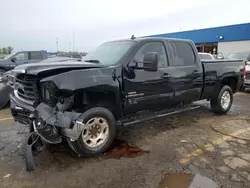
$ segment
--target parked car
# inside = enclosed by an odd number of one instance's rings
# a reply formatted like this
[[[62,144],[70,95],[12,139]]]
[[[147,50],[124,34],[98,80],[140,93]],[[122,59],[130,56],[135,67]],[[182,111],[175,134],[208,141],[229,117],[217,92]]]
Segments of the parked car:
[[[210,100],[212,111],[221,114],[225,114],[230,110],[233,100],[233,94],[237,92],[243,80],[243,60],[227,60],[201,61],[193,41],[187,40],[160,38],[135,38],[128,40],[121,40],[104,43],[93,52],[86,55],[83,62],[73,62],[67,61],[60,64],[56,63],[49,63],[29,64],[18,66],[10,74],[15,77],[14,92],[10,95],[11,101],[11,110],[14,120],[30,126],[30,133],[26,155],[27,170],[34,170],[34,162],[32,156],[32,146],[39,145],[43,143],[58,144],[65,138],[72,149],[80,156],[89,156],[101,154],[107,150],[115,138],[117,131],[117,126],[132,124],[195,109],[199,107],[190,105],[193,101],[206,99]]]
[[[244,91],[246,87],[247,88],[250,88],[250,51],[246,51],[244,52],[231,53],[225,57],[227,58],[225,59],[239,59],[244,61],[245,62],[244,77],[244,81],[241,87],[241,90]]]
[[[4,57],[4,59],[0,59],[0,77],[5,72],[9,70],[11,70],[15,67],[22,64],[30,63],[34,63],[39,62],[43,60],[48,58],[46,52],[44,51],[19,51],[19,52],[12,54],[9,55]]]
[[[0,78],[0,83],[4,86],[0,87],[0,110],[6,106],[9,102],[10,99],[9,98],[10,93],[13,92],[13,88],[14,80],[10,80],[13,77],[10,77],[9,81],[8,85],[7,82],[8,78],[10,75],[10,71],[6,71],[8,72],[4,72]],[[70,57],[54,57],[46,59],[45,59],[40,62],[41,63],[48,63],[57,62],[58,64],[62,63],[66,61],[71,61],[69,62],[76,61],[77,61],[77,59],[73,59]]]
[[[211,60],[215,59],[213,55],[209,53],[199,53],[199,55],[200,59],[209,60]]]

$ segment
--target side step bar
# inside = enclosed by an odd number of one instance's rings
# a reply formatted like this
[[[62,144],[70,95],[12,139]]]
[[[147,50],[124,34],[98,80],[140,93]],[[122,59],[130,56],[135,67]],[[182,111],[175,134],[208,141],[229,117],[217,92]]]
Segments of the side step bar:
[[[127,126],[133,124],[142,122],[147,121],[158,118],[165,117],[172,115],[177,114],[188,111],[194,110],[200,108],[200,106],[188,106],[190,107],[185,107],[181,109],[170,111],[166,112],[165,110],[165,113],[162,111],[154,114],[150,116],[140,118],[136,119],[136,117],[133,119],[128,120],[124,120],[122,121],[122,125]]]

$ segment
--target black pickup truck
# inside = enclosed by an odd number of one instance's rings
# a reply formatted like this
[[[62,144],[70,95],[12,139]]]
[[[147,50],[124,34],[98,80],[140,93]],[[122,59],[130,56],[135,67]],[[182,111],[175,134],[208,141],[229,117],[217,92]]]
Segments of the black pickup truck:
[[[56,144],[62,142],[63,138],[67,140],[71,148],[78,154],[82,156],[90,156],[102,153],[111,145],[116,135],[118,125],[128,125],[161,117],[197,108],[197,106],[189,106],[192,102],[204,99],[210,100],[212,111],[219,114],[228,113],[233,101],[233,93],[237,92],[243,80],[243,61],[233,60],[223,60],[201,61],[195,46],[192,41],[186,40],[159,38],[137,38],[108,42],[101,45],[93,52],[84,57],[84,62],[43,63],[22,65],[15,68],[11,74],[11,81],[14,85],[14,92],[10,95],[11,101],[11,112],[16,121],[30,126],[30,135],[27,150],[27,170],[34,170],[34,164],[31,159],[31,147],[36,144],[38,149],[41,142],[34,142],[41,139],[45,143]]]

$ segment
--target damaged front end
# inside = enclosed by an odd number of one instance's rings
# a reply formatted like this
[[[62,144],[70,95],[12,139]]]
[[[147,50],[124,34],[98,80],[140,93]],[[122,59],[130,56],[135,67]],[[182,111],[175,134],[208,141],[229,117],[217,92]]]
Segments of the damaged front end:
[[[35,164],[33,158],[33,150],[41,150],[43,143],[56,144],[61,143],[64,136],[68,140],[73,141],[77,140],[81,133],[84,125],[81,120],[81,114],[73,110],[74,100],[74,95],[66,92],[62,95],[58,95],[56,86],[52,82],[44,83],[40,84],[40,88],[36,88],[36,92],[39,91],[40,96],[36,98],[32,101],[24,97],[27,92],[31,92],[30,88],[34,86],[30,82],[28,86],[18,78],[14,88],[14,92],[10,95],[11,103],[11,111],[14,118],[17,121],[24,124],[29,124],[30,128],[30,132],[29,136],[27,140],[26,159],[26,163],[27,171],[33,171],[35,168]],[[19,86],[22,84],[22,87]],[[33,105],[29,104],[33,103]]]

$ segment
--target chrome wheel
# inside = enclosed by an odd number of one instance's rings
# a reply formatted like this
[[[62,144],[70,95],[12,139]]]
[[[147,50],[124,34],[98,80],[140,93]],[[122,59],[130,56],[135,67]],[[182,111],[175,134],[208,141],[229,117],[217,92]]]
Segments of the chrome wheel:
[[[221,105],[224,110],[228,108],[231,102],[231,97],[229,91],[224,91],[221,98]]]
[[[85,125],[86,125],[82,132],[82,139],[84,143],[87,146],[92,149],[97,147],[106,143],[108,139],[109,130],[109,126],[107,122],[104,118],[98,117],[93,117],[95,118],[91,118]]]

